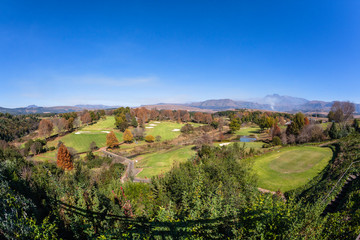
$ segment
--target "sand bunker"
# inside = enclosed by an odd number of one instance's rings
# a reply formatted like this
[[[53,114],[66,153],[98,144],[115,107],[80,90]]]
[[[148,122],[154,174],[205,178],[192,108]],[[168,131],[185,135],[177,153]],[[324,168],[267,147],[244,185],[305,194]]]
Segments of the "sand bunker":
[[[100,131],[103,133],[110,133],[110,131]]]
[[[155,122],[153,122],[158,124],[162,122],[157,122],[159,121]]]
[[[171,131],[176,132],[180,131],[180,129],[174,129]]]
[[[155,124],[149,124],[149,126],[158,126]]]
[[[79,134],[86,134],[91,132],[88,131],[77,131],[79,132],[74,133],[78,135]]]
[[[219,146],[225,146],[231,144],[229,143],[223,143],[219,144]]]
[[[144,127],[148,129],[154,128],[155,127]]]

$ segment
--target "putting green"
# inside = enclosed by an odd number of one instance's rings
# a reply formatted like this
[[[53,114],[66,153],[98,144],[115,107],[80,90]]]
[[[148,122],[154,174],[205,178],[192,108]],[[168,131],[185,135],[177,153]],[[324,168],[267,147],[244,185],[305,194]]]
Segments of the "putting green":
[[[257,173],[259,177],[259,187],[274,191],[280,190],[282,192],[294,189],[303,185],[314,177],[327,165],[333,154],[331,149],[318,147],[304,146],[299,147],[293,147],[283,148],[256,158],[254,158],[254,169]]]

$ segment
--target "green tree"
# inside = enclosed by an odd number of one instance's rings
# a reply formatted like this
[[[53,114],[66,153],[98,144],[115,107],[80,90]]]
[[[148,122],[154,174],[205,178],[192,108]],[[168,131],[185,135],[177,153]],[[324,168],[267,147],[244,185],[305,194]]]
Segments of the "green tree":
[[[132,127],[137,128],[138,127],[138,123],[135,117],[136,116],[133,116],[131,122],[131,126],[134,126]]]
[[[353,126],[354,127],[356,131],[360,132],[360,120],[356,119],[354,119]]]
[[[339,129],[337,127],[335,122],[333,122],[331,126],[329,131],[329,135],[331,139],[335,139],[339,138]]]
[[[129,125],[126,119],[126,118],[125,114],[120,114],[115,117],[115,124],[118,129],[123,132],[127,129]]]
[[[231,132],[233,133],[239,130],[240,130],[241,125],[241,121],[240,118],[236,117],[232,118],[230,123],[229,126]]]
[[[289,135],[291,134],[294,135],[299,135],[300,131],[301,131],[305,124],[305,117],[303,113],[299,112],[300,113],[296,113],[291,123],[287,128],[286,132],[288,136]]]

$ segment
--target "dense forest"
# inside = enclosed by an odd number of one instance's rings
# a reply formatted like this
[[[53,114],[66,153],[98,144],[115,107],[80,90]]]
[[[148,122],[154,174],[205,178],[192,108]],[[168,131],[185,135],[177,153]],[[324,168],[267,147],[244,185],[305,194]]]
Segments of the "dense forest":
[[[6,113],[7,114],[0,113],[0,140],[9,141],[11,141],[17,138],[20,138],[24,136],[37,129],[40,121],[35,115],[19,115],[17,116]]]

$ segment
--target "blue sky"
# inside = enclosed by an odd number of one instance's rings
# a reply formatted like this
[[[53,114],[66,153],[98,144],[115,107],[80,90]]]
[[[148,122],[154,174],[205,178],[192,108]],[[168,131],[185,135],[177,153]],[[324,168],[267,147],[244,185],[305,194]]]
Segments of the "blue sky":
[[[221,98],[244,99],[257,98],[274,93],[319,100],[349,100],[360,104],[360,1],[335,1],[329,0],[317,1],[131,1],[29,1],[1,0],[0,5],[0,78],[1,84],[0,107],[18,107],[33,104],[44,106],[86,104],[127,105],[131,106],[164,102],[186,102]]]

